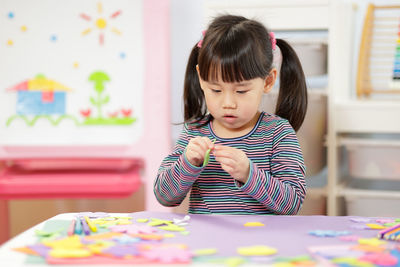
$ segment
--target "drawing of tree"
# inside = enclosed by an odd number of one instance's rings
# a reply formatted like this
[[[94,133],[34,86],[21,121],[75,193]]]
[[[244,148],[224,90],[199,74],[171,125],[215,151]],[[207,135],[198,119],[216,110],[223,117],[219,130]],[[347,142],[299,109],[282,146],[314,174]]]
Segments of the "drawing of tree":
[[[108,103],[110,99],[109,95],[103,97],[102,94],[105,88],[104,83],[110,81],[110,80],[109,76],[105,73],[101,71],[96,71],[91,74],[89,78],[89,81],[94,82],[94,88],[97,93],[97,97],[96,98],[92,97],[90,97],[90,102],[97,108],[98,114],[98,118],[102,118],[102,107],[103,105]]]

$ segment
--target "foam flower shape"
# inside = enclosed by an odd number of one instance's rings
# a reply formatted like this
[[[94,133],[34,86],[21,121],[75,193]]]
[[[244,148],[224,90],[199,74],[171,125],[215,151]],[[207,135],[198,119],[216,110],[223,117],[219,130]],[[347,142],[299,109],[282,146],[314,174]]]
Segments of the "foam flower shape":
[[[358,259],[361,261],[365,261],[370,262],[377,265],[382,266],[397,266],[398,260],[396,257],[388,253],[370,253],[372,254],[367,254]]]
[[[191,261],[192,255],[185,245],[175,244],[157,244],[153,245],[147,245],[144,250],[141,251],[141,255],[146,258],[150,260],[158,261],[164,263],[188,263]]]
[[[146,225],[140,225],[131,224],[127,225],[116,225],[109,227],[110,230],[114,232],[118,232],[130,234],[139,234],[141,233],[146,234],[150,234],[156,232],[156,229],[150,226]]]

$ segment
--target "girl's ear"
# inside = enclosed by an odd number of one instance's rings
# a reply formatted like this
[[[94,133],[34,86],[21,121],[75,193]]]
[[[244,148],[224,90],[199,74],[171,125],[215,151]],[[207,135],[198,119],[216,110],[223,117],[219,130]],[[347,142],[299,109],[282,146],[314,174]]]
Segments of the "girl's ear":
[[[267,77],[266,76],[264,87],[264,93],[268,93],[273,87],[275,83],[277,76],[277,70],[276,68],[272,68],[272,69]]]
[[[200,66],[196,65],[196,69],[198,77],[199,83],[200,83],[200,87],[204,92],[203,85],[203,81],[200,76],[199,69],[199,67]]]

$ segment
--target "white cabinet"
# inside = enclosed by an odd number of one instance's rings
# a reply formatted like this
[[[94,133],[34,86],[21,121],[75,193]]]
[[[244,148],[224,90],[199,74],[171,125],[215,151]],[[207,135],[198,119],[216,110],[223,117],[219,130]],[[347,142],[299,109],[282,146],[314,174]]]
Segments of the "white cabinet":
[[[330,35],[329,68],[332,75],[329,87],[328,116],[328,133],[327,137],[328,157],[328,215],[345,215],[380,216],[397,216],[400,212],[400,155],[400,138],[400,101],[378,99],[358,99],[355,95],[356,89],[352,79],[355,75],[346,67],[352,64],[348,59],[352,57],[353,43],[357,41],[352,33],[355,26],[352,19],[357,6],[353,5],[349,10],[342,10],[343,14],[332,22],[332,30]],[[347,38],[350,43],[338,40]],[[337,11],[342,8],[338,6]]]

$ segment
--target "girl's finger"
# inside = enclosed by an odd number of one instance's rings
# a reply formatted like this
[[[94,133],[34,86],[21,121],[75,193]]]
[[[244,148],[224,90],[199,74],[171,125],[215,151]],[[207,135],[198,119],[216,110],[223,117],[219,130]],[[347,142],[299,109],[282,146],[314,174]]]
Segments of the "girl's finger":
[[[233,159],[225,157],[215,157],[216,161],[217,161],[222,165],[226,165],[231,167],[235,167],[236,166],[236,162]]]

